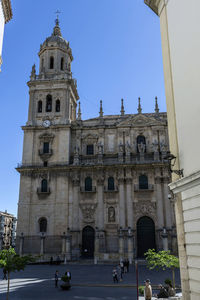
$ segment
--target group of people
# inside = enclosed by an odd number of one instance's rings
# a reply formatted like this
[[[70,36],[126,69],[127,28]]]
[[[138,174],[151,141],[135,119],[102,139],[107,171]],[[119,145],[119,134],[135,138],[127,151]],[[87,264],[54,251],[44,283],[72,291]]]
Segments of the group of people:
[[[175,296],[176,293],[174,288],[173,288],[171,283],[168,283],[166,287],[164,287],[161,283],[159,286],[159,293],[156,295],[154,295],[158,298],[166,298]],[[152,298],[152,289],[151,284],[149,279],[148,278],[145,282],[145,286],[144,293],[145,300],[151,300]]]
[[[58,270],[56,270],[55,275],[55,286],[57,289],[58,285],[59,278],[59,274]],[[69,283],[71,279],[71,273],[68,269],[65,273],[65,276],[67,276],[68,280]]]
[[[129,261],[130,260],[126,259],[122,261],[120,261],[120,263],[115,267],[114,268],[112,272],[113,280],[114,283],[118,283],[118,282],[123,280],[123,276],[124,274],[129,272]]]

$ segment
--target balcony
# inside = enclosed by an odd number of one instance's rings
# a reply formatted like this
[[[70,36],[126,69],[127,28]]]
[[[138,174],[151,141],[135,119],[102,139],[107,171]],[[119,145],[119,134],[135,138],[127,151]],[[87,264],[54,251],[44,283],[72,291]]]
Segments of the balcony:
[[[40,195],[49,195],[50,193],[50,188],[49,187],[45,190],[47,191],[43,191],[41,188],[37,188],[37,194]]]
[[[80,187],[80,192],[85,193],[95,193],[96,191],[96,186],[92,186],[91,190],[85,190],[85,187]]]
[[[118,188],[116,185],[115,187],[112,191],[112,189],[108,189],[108,187],[106,186],[104,186],[104,192],[107,193],[114,193],[118,192]]]
[[[134,191],[137,192],[150,192],[154,191],[154,185],[150,184],[148,184],[148,188],[147,189],[143,188],[144,189],[140,188],[141,187],[137,184],[135,184],[134,187]]]

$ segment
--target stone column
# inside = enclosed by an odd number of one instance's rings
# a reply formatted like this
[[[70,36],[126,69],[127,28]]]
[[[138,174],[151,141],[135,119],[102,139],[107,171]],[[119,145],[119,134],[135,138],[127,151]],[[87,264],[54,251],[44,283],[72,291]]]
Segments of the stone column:
[[[79,194],[80,186],[80,182],[78,174],[74,174],[73,177],[72,182],[73,180],[73,230],[79,230]]]
[[[23,255],[23,251],[24,237],[23,233],[22,232],[20,238],[19,251],[19,255],[22,256]]]
[[[94,264],[97,264],[98,263],[99,255],[99,231],[97,227],[96,226],[95,239],[95,244],[94,259]]]
[[[124,236],[122,230],[122,228],[120,228],[119,233],[119,257],[120,261],[123,260],[124,256]]]
[[[167,228],[163,228],[163,231],[161,235],[163,240],[163,249],[164,251],[168,251],[168,235],[166,229]]]
[[[69,229],[68,229],[65,240],[66,242],[66,254],[65,256],[67,261],[71,261],[71,237]]]
[[[132,177],[126,177],[126,203],[127,219],[127,223],[128,227],[133,228],[133,194],[131,193],[132,189]]]
[[[133,262],[133,236],[131,228],[129,226],[128,231],[128,259],[130,264],[134,263]]]
[[[119,225],[121,228],[125,228],[125,203],[124,186],[124,176],[123,171],[125,170],[120,170],[120,173],[118,178],[119,190]]]
[[[44,233],[41,234],[40,243],[40,255],[42,256],[44,253],[44,241],[45,237]]]
[[[164,225],[165,227],[164,216],[164,212],[163,201],[162,188],[161,183],[161,179],[160,177],[156,177],[155,179],[156,187],[156,197],[157,209],[157,213],[158,227],[159,229],[163,229]]]
[[[168,186],[169,182],[170,182],[168,177],[165,177],[164,180],[163,186],[164,202],[164,207],[166,222],[166,228],[168,229],[172,228],[172,209],[170,201],[170,199],[168,199],[169,190]]]
[[[66,251],[66,236],[65,232],[63,232],[62,239],[62,255],[65,255]]]
[[[97,199],[98,203],[97,210],[97,227],[101,230],[105,229],[104,228],[104,195],[103,191],[104,187],[104,179],[103,174],[99,173],[97,179]]]

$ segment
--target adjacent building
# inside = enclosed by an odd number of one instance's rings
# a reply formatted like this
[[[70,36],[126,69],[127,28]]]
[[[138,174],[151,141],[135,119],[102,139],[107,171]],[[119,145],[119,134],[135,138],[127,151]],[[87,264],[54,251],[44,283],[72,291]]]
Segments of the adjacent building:
[[[7,22],[11,20],[12,16],[11,0],[0,0],[0,70],[1,72],[2,58],[2,51],[3,43],[4,31],[4,27]]]
[[[16,228],[17,220],[14,216],[14,215],[7,213],[7,211],[3,212],[0,212],[0,249],[8,249],[11,247],[15,247],[16,237]]]
[[[199,79],[200,61],[199,57],[200,49],[200,43],[199,39],[200,31],[200,21],[199,16],[200,4],[200,0],[145,0],[146,4],[160,17],[164,72],[168,119],[169,138],[170,146],[172,165],[174,163],[172,181],[170,187],[175,199],[177,228],[181,274],[183,297],[184,300],[200,300],[200,170],[199,149],[200,143],[198,137],[198,131],[200,127],[200,120],[199,116],[200,106],[200,90]],[[177,175],[183,173],[182,177]],[[176,162],[174,162],[176,156]]]
[[[150,248],[170,250],[177,254],[176,232],[173,202],[168,199],[168,185],[171,180],[168,162],[165,158],[168,148],[168,129],[166,113],[159,112],[157,97],[155,101],[155,112],[143,114],[139,98],[137,114],[125,114],[123,99],[121,101],[121,110],[119,115],[104,115],[102,101],[100,101],[100,108],[98,117],[82,121],[80,101],[77,108],[77,103],[79,99],[76,80],[72,77],[71,68],[73,57],[69,43],[62,36],[57,19],[52,35],[41,44],[39,54],[40,61],[39,74],[36,74],[35,64],[32,68],[29,84],[29,110],[27,123],[22,128],[24,132],[23,159],[17,170],[20,174],[20,190],[18,212],[17,243],[17,249],[20,254],[40,254],[45,259],[59,256],[68,260],[78,260],[82,257],[94,258],[95,262],[102,261],[117,261],[125,256],[131,263],[135,257],[143,257],[145,252]]]

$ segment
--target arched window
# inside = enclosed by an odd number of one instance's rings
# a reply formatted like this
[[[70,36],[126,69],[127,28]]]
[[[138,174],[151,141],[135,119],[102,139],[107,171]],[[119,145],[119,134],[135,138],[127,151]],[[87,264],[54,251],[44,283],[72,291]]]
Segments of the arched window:
[[[46,100],[46,112],[51,112],[52,110],[52,96],[51,95],[47,95]]]
[[[55,110],[56,112],[60,112],[60,100],[56,100],[56,105]]]
[[[40,232],[46,232],[47,230],[47,222],[46,218],[42,217],[39,221],[39,228]]]
[[[54,67],[54,57],[52,55],[50,58],[50,69],[53,69]]]
[[[44,178],[41,182],[41,192],[45,192],[43,193],[47,192],[47,180],[45,179]]]
[[[63,57],[61,58],[60,69],[63,70],[64,68],[64,58]]]
[[[40,101],[42,100],[38,101],[38,113],[41,113],[42,111],[42,101]]]
[[[148,177],[145,175],[140,175],[139,178],[139,189],[148,189]]]
[[[109,177],[108,180],[108,190],[114,190],[115,186],[114,185],[114,178],[113,177]]]
[[[92,181],[91,177],[86,177],[85,182],[85,191],[92,191]]]
[[[139,153],[140,152],[144,152],[142,153],[146,152],[146,140],[144,136],[143,135],[139,135],[137,138],[137,152]],[[141,147],[142,144],[143,147]],[[141,146],[138,146],[139,145]]]

